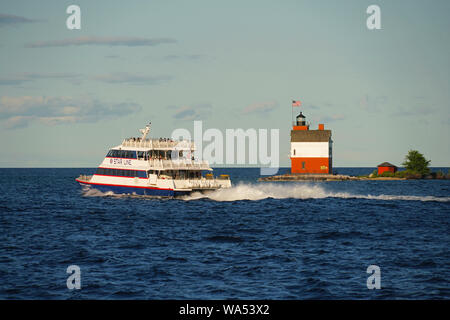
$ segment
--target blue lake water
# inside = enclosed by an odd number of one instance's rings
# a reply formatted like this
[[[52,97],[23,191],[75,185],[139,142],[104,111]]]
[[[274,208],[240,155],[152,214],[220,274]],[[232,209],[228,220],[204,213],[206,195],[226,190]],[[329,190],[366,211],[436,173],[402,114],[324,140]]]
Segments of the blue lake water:
[[[84,192],[74,179],[81,173],[93,173],[95,169],[0,169],[0,299],[318,299],[450,299],[450,180],[365,181],[276,183],[258,182],[259,169],[215,169],[215,174],[229,173],[234,185],[231,189],[214,192],[207,196],[196,194],[180,199],[160,199],[131,196],[106,195],[92,190]],[[66,286],[68,265],[78,265],[81,270],[81,290],[69,290]],[[378,265],[381,271],[381,290],[367,290],[368,265]],[[368,174],[373,168],[337,168],[341,174]]]

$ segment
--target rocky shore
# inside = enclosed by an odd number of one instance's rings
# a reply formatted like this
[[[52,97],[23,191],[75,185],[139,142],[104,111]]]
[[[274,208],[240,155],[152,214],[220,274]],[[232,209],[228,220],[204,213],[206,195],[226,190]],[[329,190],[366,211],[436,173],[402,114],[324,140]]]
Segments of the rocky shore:
[[[353,180],[351,181],[368,180],[406,180],[406,178],[392,177],[361,177],[345,175],[335,174],[293,174],[287,173],[287,174],[271,176],[259,178],[258,181],[348,181]]]

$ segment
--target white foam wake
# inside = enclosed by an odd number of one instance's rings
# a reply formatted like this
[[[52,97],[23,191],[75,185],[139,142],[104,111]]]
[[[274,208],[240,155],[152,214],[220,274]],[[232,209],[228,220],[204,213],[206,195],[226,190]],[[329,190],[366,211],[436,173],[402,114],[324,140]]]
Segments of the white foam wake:
[[[283,199],[287,198],[306,199],[333,198],[345,198],[349,199],[354,198],[376,200],[395,200],[418,201],[429,201],[450,202],[450,197],[419,196],[409,195],[363,195],[353,194],[346,192],[333,192],[325,190],[322,186],[305,184],[276,184],[272,183],[254,184],[241,183],[227,189],[221,189],[207,193],[196,192],[181,198],[184,200],[194,200],[207,198],[212,200],[219,201],[257,200],[260,200],[268,198]]]
[[[99,197],[108,196],[112,196],[117,195],[110,191],[106,192],[102,192],[99,190],[94,188],[84,187],[82,190],[82,192],[83,196],[92,197]]]

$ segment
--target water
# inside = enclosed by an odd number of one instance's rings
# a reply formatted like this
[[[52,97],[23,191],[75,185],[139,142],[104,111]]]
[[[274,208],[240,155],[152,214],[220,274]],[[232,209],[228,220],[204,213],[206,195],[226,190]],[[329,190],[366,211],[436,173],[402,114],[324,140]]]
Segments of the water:
[[[216,174],[229,173],[235,186],[231,189],[214,192],[207,196],[197,194],[174,200],[112,195],[107,195],[94,191],[85,191],[73,180],[81,173],[91,173],[96,169],[0,169],[0,299],[314,299],[450,299],[450,180],[371,181],[275,183],[258,183],[259,169],[215,169]],[[367,290],[367,266],[375,264],[381,268],[381,290]],[[68,265],[78,265],[81,269],[81,290],[67,290]],[[372,172],[371,168],[337,169],[341,174],[362,174]]]

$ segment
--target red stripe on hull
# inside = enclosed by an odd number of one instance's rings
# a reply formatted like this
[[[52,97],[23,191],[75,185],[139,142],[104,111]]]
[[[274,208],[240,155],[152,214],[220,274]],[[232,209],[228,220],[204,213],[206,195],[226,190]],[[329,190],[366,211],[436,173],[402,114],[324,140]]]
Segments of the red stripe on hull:
[[[78,182],[82,184],[91,185],[97,185],[108,186],[119,187],[136,188],[147,189],[164,190],[168,190],[173,191],[173,189],[167,188],[148,187],[142,186],[135,186],[125,185],[113,184],[95,183],[81,181],[77,179],[74,179]]]

